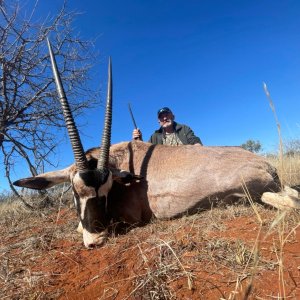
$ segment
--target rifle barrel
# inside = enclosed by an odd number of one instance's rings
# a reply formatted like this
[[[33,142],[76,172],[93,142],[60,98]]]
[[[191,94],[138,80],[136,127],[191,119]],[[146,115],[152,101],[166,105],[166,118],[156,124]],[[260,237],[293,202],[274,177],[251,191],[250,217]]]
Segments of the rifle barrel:
[[[128,103],[128,106],[131,117],[134,125],[134,128],[137,129],[138,128],[133,115],[131,108],[130,103]]]

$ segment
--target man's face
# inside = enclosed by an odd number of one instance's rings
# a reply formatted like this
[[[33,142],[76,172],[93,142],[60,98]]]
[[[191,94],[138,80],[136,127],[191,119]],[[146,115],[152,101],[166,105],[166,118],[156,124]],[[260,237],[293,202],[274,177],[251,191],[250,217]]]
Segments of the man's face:
[[[172,113],[168,112],[163,112],[165,113],[161,113],[158,118],[159,123],[161,127],[166,128],[167,128],[173,125],[174,117],[174,115]]]

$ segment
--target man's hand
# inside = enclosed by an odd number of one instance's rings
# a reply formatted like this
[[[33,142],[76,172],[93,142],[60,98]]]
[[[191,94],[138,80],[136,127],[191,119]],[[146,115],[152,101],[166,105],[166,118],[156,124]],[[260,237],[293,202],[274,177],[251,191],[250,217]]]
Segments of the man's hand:
[[[142,142],[142,131],[141,133],[140,129],[136,128],[138,129],[134,129],[132,135],[132,139],[137,140],[141,140]]]

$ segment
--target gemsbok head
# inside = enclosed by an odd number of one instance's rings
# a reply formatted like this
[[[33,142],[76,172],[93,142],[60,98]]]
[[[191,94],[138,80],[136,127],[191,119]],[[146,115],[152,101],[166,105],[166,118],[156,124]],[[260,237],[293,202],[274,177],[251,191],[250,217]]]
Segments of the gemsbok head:
[[[113,183],[112,174],[108,167],[109,151],[111,136],[112,110],[112,74],[111,59],[109,59],[108,74],[108,82],[105,121],[103,130],[100,154],[98,160],[97,167],[92,168],[89,164],[85,155],[81,141],[66,97],[57,66],[49,39],[48,44],[53,73],[65,120],[73,151],[77,170],[71,174],[70,182],[71,180],[74,196],[74,200],[83,229],[83,240],[86,247],[90,247],[96,245],[100,245],[104,242],[106,235],[106,229],[109,221],[106,214],[107,200],[108,193]]]
[[[53,73],[58,95],[60,100],[66,125],[74,154],[75,164],[65,169],[46,173],[40,175],[19,180],[14,183],[16,185],[36,189],[46,189],[59,183],[69,181],[72,185],[75,203],[82,227],[84,245],[87,247],[92,247],[96,245],[102,245],[105,241],[107,234],[107,227],[110,220],[107,213],[107,197],[113,183],[113,176],[112,171],[108,168],[110,143],[111,137],[112,109],[112,72],[111,59],[109,59],[108,74],[108,85],[106,106],[105,119],[100,152],[97,162],[88,160],[85,154],[73,116],[63,87],[53,51],[49,40],[47,39]]]

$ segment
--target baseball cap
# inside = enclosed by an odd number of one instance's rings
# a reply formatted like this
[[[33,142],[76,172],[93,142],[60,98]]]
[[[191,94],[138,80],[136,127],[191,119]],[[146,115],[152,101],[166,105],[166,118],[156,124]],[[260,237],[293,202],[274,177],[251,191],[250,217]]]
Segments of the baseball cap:
[[[172,112],[168,107],[164,107],[160,109],[159,109],[157,113],[157,114],[159,118],[160,114],[165,113],[172,113]]]

